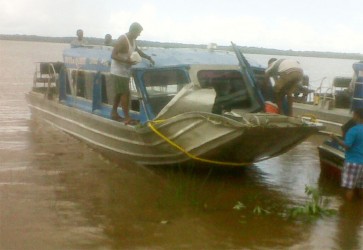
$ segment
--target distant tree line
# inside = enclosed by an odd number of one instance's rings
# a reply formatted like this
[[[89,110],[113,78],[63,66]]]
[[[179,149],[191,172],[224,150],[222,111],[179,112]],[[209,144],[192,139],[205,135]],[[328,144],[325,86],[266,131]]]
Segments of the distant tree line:
[[[331,58],[346,59],[363,60],[363,54],[357,53],[341,53],[329,52],[307,51],[280,50],[276,49],[254,47],[240,46],[241,52],[248,54],[261,54],[265,55],[288,56],[311,57]],[[27,41],[45,42],[56,43],[69,43],[76,38],[74,37],[49,37],[30,35],[0,35],[0,40]],[[156,42],[150,41],[138,40],[138,46],[143,47],[152,47],[175,48],[206,48],[207,45],[203,44],[192,44],[174,43]],[[87,37],[87,41],[91,44],[98,45],[102,45],[105,39],[101,38]],[[218,46],[218,49],[231,50],[231,46]]]

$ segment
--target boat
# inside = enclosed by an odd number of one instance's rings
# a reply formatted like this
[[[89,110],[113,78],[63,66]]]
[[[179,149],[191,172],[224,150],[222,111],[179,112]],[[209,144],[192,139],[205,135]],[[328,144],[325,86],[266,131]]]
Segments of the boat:
[[[331,139],[327,139],[329,140],[325,140],[322,144],[318,146],[319,157],[321,170],[321,176],[338,181],[340,180],[345,158],[345,149],[341,146],[335,141]]]
[[[351,77],[345,77],[339,76],[335,77],[330,85],[326,85],[325,82],[326,78],[322,79],[319,87],[314,91],[309,91],[310,98],[305,102],[294,103],[293,110],[295,115],[304,116],[308,116],[312,117],[324,125],[326,131],[330,133],[332,132],[337,134],[341,134],[341,126],[349,121],[352,116],[352,110],[356,108],[363,108],[363,61],[359,61],[352,65],[353,72]]]
[[[334,81],[333,87],[338,88],[337,90],[332,89],[328,98],[325,98],[328,95],[324,95],[324,99],[329,102],[333,102],[333,106],[348,113],[349,111],[349,116],[342,116],[342,113],[335,114],[342,119],[342,123],[337,123],[337,127],[339,127],[339,134],[341,135],[343,130],[346,132],[353,124],[351,117],[351,114],[354,109],[363,108],[363,62],[361,61],[353,64],[354,73],[352,78],[340,77],[335,78]],[[325,175],[330,178],[331,177],[336,180],[340,180],[345,158],[345,149],[336,142],[330,139],[326,139],[318,148],[322,175]]]
[[[195,162],[226,167],[249,166],[256,162],[268,159],[282,154],[321,129],[320,125],[303,119],[268,113],[264,113],[264,100],[259,89],[259,85],[263,79],[264,68],[247,60],[236,45],[232,43],[233,50],[172,48],[143,48],[144,52],[152,56],[155,63],[154,67],[145,60],[132,67],[130,117],[140,122],[135,125],[128,125],[111,119],[110,114],[113,97],[113,86],[110,80],[110,49],[100,46],[72,48],[66,49],[63,54],[63,62],[39,62],[34,76],[33,89],[25,95],[34,118],[41,118],[50,124],[84,141],[104,152],[121,159],[126,159],[141,165],[165,165]],[[123,115],[121,108],[118,113]]]

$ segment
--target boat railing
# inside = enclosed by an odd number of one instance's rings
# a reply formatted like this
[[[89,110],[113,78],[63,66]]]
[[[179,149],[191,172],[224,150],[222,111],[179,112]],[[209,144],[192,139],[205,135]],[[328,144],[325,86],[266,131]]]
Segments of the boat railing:
[[[321,102],[320,104],[322,108],[328,109],[332,109],[335,105],[335,99],[334,88],[332,87],[328,87],[324,93],[322,97],[323,97]]]
[[[40,62],[36,63],[36,68],[33,81],[33,86],[36,87],[37,87],[37,83],[42,83],[44,87],[48,83],[56,81],[55,80],[55,76],[56,74],[55,69],[52,63],[47,63]]]
[[[328,77],[323,77],[321,80],[321,81],[318,88],[315,90],[314,95],[314,99],[313,101],[314,105],[319,105],[319,104],[324,96],[326,96],[325,93],[331,88],[325,86],[324,83],[327,78]]]
[[[319,105],[322,109],[343,108],[349,108],[350,104],[350,100],[349,93],[350,83],[352,82],[352,78],[348,77],[335,77],[330,85],[327,86],[323,84],[327,77],[323,77],[319,87],[315,90],[314,95],[314,105]]]
[[[57,84],[58,77],[59,71],[62,65],[58,62],[37,62],[33,80],[33,89],[43,92],[48,98],[51,96],[51,88],[55,88]],[[41,86],[38,85],[41,84]]]
[[[333,107],[335,100],[334,92],[333,87],[332,85],[328,85],[324,84],[327,77],[323,77],[321,80],[319,87],[315,90],[313,100],[313,104],[319,106],[323,108],[330,109]]]

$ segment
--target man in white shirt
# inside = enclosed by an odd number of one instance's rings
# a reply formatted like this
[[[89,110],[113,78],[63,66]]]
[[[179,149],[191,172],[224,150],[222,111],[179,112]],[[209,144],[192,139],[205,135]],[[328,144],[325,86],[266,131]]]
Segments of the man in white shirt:
[[[299,62],[295,60],[287,59],[281,59],[271,58],[268,63],[268,67],[265,72],[266,76],[274,79],[275,83],[274,90],[276,103],[279,109],[279,114],[284,114],[282,103],[286,95],[287,97],[288,111],[287,115],[292,116],[293,94],[298,85],[303,79],[303,70]]]
[[[112,35],[110,34],[106,34],[104,40],[104,45],[107,46],[112,46],[112,41],[113,43],[112,39]]]
[[[134,58],[134,53],[137,52],[139,56],[140,56],[148,60],[153,64],[155,63],[152,58],[144,53],[137,47],[136,42],[136,38],[139,36],[143,29],[141,25],[136,22],[130,25],[129,31],[125,34],[120,36],[114,46],[111,56],[111,68],[110,72],[115,88],[115,96],[111,113],[111,119],[119,121],[124,121],[124,123],[132,125],[136,123],[129,115],[129,102],[130,96],[129,83],[131,75],[131,66],[137,63]],[[119,115],[117,109],[120,103],[124,114],[124,119]]]
[[[76,39],[71,42],[71,46],[72,48],[81,47],[87,45],[88,43],[84,38],[83,36],[84,34],[82,29],[78,29],[76,33],[77,37],[77,39]]]

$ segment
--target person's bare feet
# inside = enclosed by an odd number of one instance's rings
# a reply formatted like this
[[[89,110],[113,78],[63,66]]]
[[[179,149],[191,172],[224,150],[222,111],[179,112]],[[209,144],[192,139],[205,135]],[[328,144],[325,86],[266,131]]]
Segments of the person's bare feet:
[[[111,119],[117,121],[121,121],[119,122],[126,120],[117,114],[119,113],[111,113]]]
[[[139,121],[131,119],[130,117],[129,119],[127,119],[124,121],[125,125],[135,125],[139,124]]]

